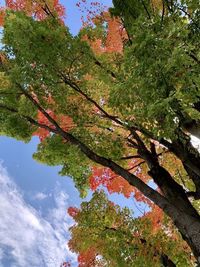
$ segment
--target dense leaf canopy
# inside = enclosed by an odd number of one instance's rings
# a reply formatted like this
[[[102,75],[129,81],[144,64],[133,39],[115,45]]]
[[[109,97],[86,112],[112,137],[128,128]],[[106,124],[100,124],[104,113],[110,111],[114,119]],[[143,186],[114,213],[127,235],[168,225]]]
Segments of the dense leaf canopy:
[[[97,266],[101,264],[100,266],[150,266],[155,267],[160,266],[164,261],[168,260],[168,264],[174,262],[175,265],[170,266],[191,266],[190,254],[183,243],[175,230],[165,224],[165,230],[158,229],[155,233],[152,228],[152,224],[148,217],[144,218],[133,219],[131,212],[127,208],[123,209],[113,203],[108,200],[103,192],[95,192],[90,202],[83,202],[80,210],[75,209],[73,212],[69,212],[76,222],[76,223],[70,230],[73,238],[69,241],[69,245],[72,250],[79,254],[79,266],[90,263],[88,266]]]
[[[98,186],[105,185],[110,193],[117,192],[129,197],[135,194],[136,198],[147,203],[152,207],[154,203],[169,216],[191,249],[195,257],[200,265],[200,223],[199,210],[200,188],[200,153],[191,143],[191,134],[200,137],[200,96],[199,55],[200,19],[199,2],[195,0],[172,1],[164,0],[130,0],[114,0],[112,8],[108,11],[95,15],[77,36],[72,36],[63,21],[63,9],[57,1],[27,1],[7,1],[7,10],[2,11],[4,24],[0,63],[0,133],[27,142],[35,135],[39,137],[41,141],[34,155],[36,160],[49,165],[62,165],[61,175],[71,175],[82,196],[86,195],[89,188],[95,190]],[[110,258],[106,251],[99,251],[107,261],[118,260],[126,262],[126,257]],[[125,246],[124,235],[116,246],[116,254]],[[122,219],[126,212],[114,207],[113,212]],[[132,225],[127,233],[130,243]],[[152,179],[157,188],[150,187]],[[150,244],[151,240],[150,236],[145,236]],[[112,238],[118,240],[118,234]]]

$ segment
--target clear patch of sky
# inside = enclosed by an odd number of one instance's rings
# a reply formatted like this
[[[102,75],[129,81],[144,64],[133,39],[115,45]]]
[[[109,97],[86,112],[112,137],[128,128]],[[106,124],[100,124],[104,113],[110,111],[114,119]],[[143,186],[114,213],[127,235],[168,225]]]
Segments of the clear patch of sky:
[[[36,151],[38,142],[38,138],[32,138],[31,142],[27,144],[20,141],[16,141],[15,139],[4,137],[0,137],[0,157],[3,161],[3,165],[7,168],[10,174],[18,185],[25,193],[25,198],[29,198],[29,197],[34,195],[38,192],[42,192],[51,196],[51,193],[54,192],[56,184],[59,184],[61,188],[66,188],[67,192],[70,196],[70,204],[76,203],[79,204],[80,200],[78,192],[75,188],[72,179],[68,177],[64,177],[57,175],[61,167],[52,167],[41,164],[32,159],[32,154]],[[31,198],[33,203],[37,203],[37,199]],[[44,200],[48,202],[49,197]]]
[[[5,5],[5,1],[4,0],[0,0],[0,7],[4,6]]]
[[[80,0],[81,1],[75,0],[63,0],[59,1],[66,7],[66,15],[65,22],[68,27],[69,27],[71,33],[74,35],[78,34],[79,31],[82,26],[81,17],[82,15],[86,15],[84,14],[82,14],[80,10],[77,6],[76,4],[79,2],[83,2]],[[112,0],[101,0],[103,1],[98,1],[99,3],[108,7],[111,7],[112,5]],[[86,0],[84,4],[85,7],[88,8],[90,7],[92,2],[96,2],[91,0]]]

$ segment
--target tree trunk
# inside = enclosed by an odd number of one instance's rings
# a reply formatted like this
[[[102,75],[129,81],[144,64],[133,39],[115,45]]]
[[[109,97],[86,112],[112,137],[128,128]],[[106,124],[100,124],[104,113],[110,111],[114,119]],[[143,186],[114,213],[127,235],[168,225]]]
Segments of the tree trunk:
[[[192,250],[193,253],[197,261],[198,267],[200,267],[200,219],[195,218],[184,214],[180,214],[181,218],[174,220],[174,223],[182,235],[183,238],[188,244]]]
[[[173,179],[168,171],[158,164],[152,168],[151,169],[148,173],[153,179],[155,183],[156,183],[163,194],[172,205],[181,211],[191,216],[198,218],[199,216],[198,212],[196,210],[192,205],[188,199],[188,198],[185,192],[181,186]]]
[[[104,157],[98,155],[85,144],[68,132],[65,132],[58,124],[39,104],[33,97],[23,90],[25,95],[43,114],[54,127],[50,127],[42,124],[31,119],[26,116],[25,119],[31,123],[38,126],[49,130],[59,135],[72,144],[77,146],[80,150],[83,153],[91,160],[105,167],[109,168],[118,175],[122,177],[131,185],[137,188],[143,194],[152,201],[166,213],[172,220],[190,247],[200,267],[200,217],[193,207],[187,203],[184,199],[184,197],[180,196],[180,190],[177,190],[177,196],[179,199],[179,205],[176,205],[174,197],[171,201],[150,187],[141,180],[136,176],[117,164],[111,160]],[[167,189],[168,195],[170,188],[171,182]],[[181,205],[181,200],[183,200],[183,205]]]
[[[154,190],[150,188],[140,180],[138,182],[135,178],[134,175],[128,172],[118,165],[112,162],[108,166],[117,174],[121,176],[127,180],[130,184],[134,186],[138,189],[147,197],[151,200],[157,205],[171,218],[173,222],[176,226],[181,234],[183,238],[189,245],[200,267],[200,217],[193,207],[192,205],[188,205],[186,210],[185,204],[184,202],[181,208],[181,203],[179,200],[179,204],[173,205],[173,200],[171,204],[164,196],[163,196]]]
[[[185,212],[185,202],[181,209],[181,203],[179,203],[179,208],[173,205],[173,200],[170,204],[169,200],[153,189],[147,185],[141,180],[136,176],[123,168],[111,160],[100,156],[93,151],[86,145],[69,133],[64,131],[59,127],[56,129],[58,135],[59,134],[65,139],[71,143],[79,147],[79,148],[88,158],[97,163],[105,167],[109,168],[118,175],[119,175],[129,182],[129,184],[135,187],[148,198],[152,201],[159,207],[171,218],[173,222],[176,226],[184,239],[190,247],[200,267],[200,217],[196,212],[194,213],[194,209],[192,205],[187,207],[187,212]],[[190,215],[194,214],[194,216]]]
[[[200,267],[200,217],[196,212],[194,213],[194,209],[192,206],[187,208],[189,209],[185,213],[185,206],[184,204],[181,210],[181,205],[179,202],[179,208],[176,207],[171,203],[163,196],[153,189],[151,188],[133,174],[129,172],[114,162],[98,155],[90,149],[84,144],[69,133],[62,132],[62,136],[72,143],[78,146],[83,153],[89,158],[93,161],[102,165],[109,168],[118,175],[119,175],[128,181],[130,185],[134,186],[157,205],[171,218],[173,222],[176,226],[186,242],[187,242],[196,258]],[[190,215],[190,214],[194,214],[194,216]]]

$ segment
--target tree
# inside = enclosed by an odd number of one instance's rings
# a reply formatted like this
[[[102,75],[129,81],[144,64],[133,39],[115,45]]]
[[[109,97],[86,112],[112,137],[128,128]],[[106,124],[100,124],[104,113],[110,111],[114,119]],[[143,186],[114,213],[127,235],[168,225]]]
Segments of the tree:
[[[79,211],[75,207],[76,212],[71,213],[72,207],[69,211],[76,223],[70,230],[72,238],[69,242],[69,246],[71,250],[79,254],[79,266],[99,266],[98,264],[103,264],[101,266],[150,266],[154,267],[159,266],[171,267],[176,266],[191,266],[192,262],[190,258],[190,251],[185,249],[185,245],[182,241],[176,230],[170,227],[165,224],[165,228],[161,228],[153,234],[152,224],[148,218],[133,218],[131,212],[127,208],[123,209],[108,200],[105,194],[102,192],[94,192],[92,199],[88,202],[83,202]]]
[[[46,131],[33,158],[50,165],[62,165],[61,175],[72,175],[76,186],[84,196],[90,185],[92,171],[101,167],[110,169],[103,179],[113,179],[113,175],[127,181],[122,185],[118,183],[118,188],[129,185],[136,188],[169,216],[191,249],[200,266],[200,220],[199,211],[200,185],[200,152],[191,145],[190,134],[199,135],[199,100],[200,96],[199,85],[199,16],[198,1],[136,1],[113,0],[114,6],[109,12],[119,31],[125,31],[122,35],[123,51],[107,49],[115,36],[107,31],[108,19],[103,16],[93,20],[94,25],[88,25],[74,38],[51,5],[45,2],[40,6],[45,13],[45,17],[37,18],[26,11],[6,11],[3,35],[3,47],[1,51],[1,71],[0,112],[1,134],[27,141],[34,135]],[[99,53],[91,48],[94,41],[104,50]],[[150,187],[148,182],[151,178],[158,187],[157,191]],[[134,165],[136,158],[140,168]],[[172,165],[167,161],[172,159]]]

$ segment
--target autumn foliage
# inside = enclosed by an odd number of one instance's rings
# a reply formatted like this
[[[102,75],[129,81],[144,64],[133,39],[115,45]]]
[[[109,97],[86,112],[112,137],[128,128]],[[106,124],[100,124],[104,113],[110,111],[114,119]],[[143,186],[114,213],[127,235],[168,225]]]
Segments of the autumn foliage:
[[[74,218],[78,215],[79,209],[75,207],[69,207],[67,211],[70,216]]]
[[[194,202],[200,198],[200,159],[198,151],[192,146],[187,125],[192,124],[199,130],[199,101],[197,73],[198,53],[194,50],[196,39],[189,38],[197,31],[198,21],[196,7],[192,7],[188,0],[188,11],[194,10],[194,14],[186,12],[186,7],[178,8],[182,4],[177,1],[176,6],[168,7],[174,3],[157,1],[113,1],[114,7],[108,10],[99,2],[92,2],[90,8],[86,0],[78,1],[77,6],[83,14],[82,20],[83,26],[78,35],[74,37],[64,24],[64,7],[56,0],[9,0],[0,11],[0,24],[6,23],[3,40],[5,47],[0,51],[2,96],[0,100],[2,133],[20,140],[29,141],[33,135],[39,137],[40,143],[34,158],[43,163],[62,166],[61,175],[73,177],[76,187],[84,197],[90,188],[96,197],[93,203],[84,204],[82,210],[72,206],[67,211],[77,224],[71,229],[74,235],[68,246],[78,254],[79,267],[105,266],[100,256],[104,254],[109,266],[116,266],[116,259],[131,265],[138,257],[140,265],[144,267],[143,255],[151,265],[151,259],[158,266],[160,258],[166,258],[166,252],[175,257],[170,247],[170,237],[181,254],[176,256],[180,261],[182,248],[188,251],[180,240],[170,221],[165,217],[163,210],[172,220],[184,237],[198,261],[199,243],[194,234],[199,232],[199,206]],[[141,212],[140,218],[135,219],[126,209],[122,210],[103,196],[100,203],[98,192],[103,188],[110,194],[116,193],[121,194],[126,198],[131,198],[148,208],[148,212]],[[167,244],[159,241],[164,237],[168,240]],[[191,224],[196,227],[190,229]],[[99,212],[99,203],[102,208]],[[173,29],[170,24],[175,24]],[[112,248],[113,243],[117,245]]]
[[[78,259],[79,267],[91,267],[110,266],[117,266],[118,261],[123,266],[138,266],[139,262],[146,264],[141,266],[160,266],[160,260],[162,257],[167,259],[172,262],[170,258],[181,253],[184,247],[184,253],[189,257],[189,251],[187,245],[184,243],[180,242],[180,237],[175,230],[172,225],[164,225],[162,216],[157,208],[153,211],[151,215],[147,214],[141,218],[133,218],[130,212],[126,209],[120,209],[119,206],[114,204],[108,200],[104,193],[102,191],[94,193],[92,199],[88,202],[83,202],[78,212],[78,216],[73,217],[76,223],[70,230],[72,237],[68,244],[71,250],[78,253]],[[176,251],[169,247],[176,244]],[[165,238],[160,234],[164,231]],[[71,207],[69,212],[73,214]]]
[[[83,39],[87,41],[90,45],[93,50],[96,54],[109,53],[117,53],[122,54],[123,50],[124,43],[127,41],[127,35],[125,31],[122,26],[120,19],[116,18],[112,18],[108,12],[104,11],[100,16],[98,15],[94,18],[93,19],[93,23],[97,25],[103,23],[107,24],[107,31],[106,36],[104,40],[101,38],[94,38],[90,39],[89,36],[85,35]]]
[[[72,119],[68,116],[64,115],[57,115],[51,110],[46,110],[47,113],[53,118],[57,120],[63,129],[65,129],[65,131],[69,131],[71,129],[75,126]],[[50,136],[50,131],[46,129],[42,128],[38,128],[33,134],[33,136],[38,136],[41,142],[42,141],[46,139],[46,138]],[[38,115],[37,115],[39,123],[44,124],[52,128],[54,128],[54,127],[47,119],[42,112],[38,111]]]
[[[41,0],[6,0],[5,3],[5,7],[1,7],[0,12],[0,26],[2,26],[4,22],[5,11],[7,10],[20,11],[24,11],[27,15],[32,16],[39,20],[45,19],[50,13],[55,14],[62,19],[63,18],[65,14],[65,10],[64,6],[59,3],[59,0],[45,0],[47,1]]]
[[[59,17],[63,17],[65,13],[65,9],[64,6],[59,3],[59,0],[49,0],[45,1],[41,0],[6,0],[6,7],[9,9],[16,11],[23,11],[27,13],[27,15],[33,15],[38,19],[40,20],[45,18],[48,14],[48,12],[52,12],[56,13]]]
[[[90,248],[84,252],[80,253],[78,257],[79,267],[93,267],[97,266],[95,264],[96,252],[94,248]]]

